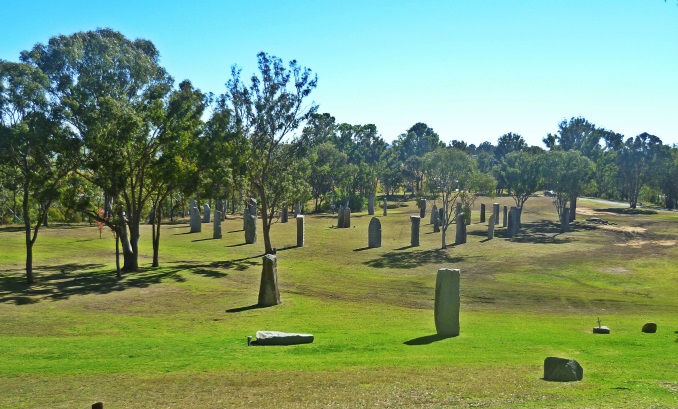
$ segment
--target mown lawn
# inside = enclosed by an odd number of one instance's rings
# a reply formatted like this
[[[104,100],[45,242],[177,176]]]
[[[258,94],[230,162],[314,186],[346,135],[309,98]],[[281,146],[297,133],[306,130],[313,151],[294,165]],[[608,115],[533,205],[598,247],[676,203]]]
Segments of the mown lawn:
[[[106,408],[221,407],[469,407],[678,408],[678,214],[623,214],[602,203],[581,201],[573,232],[560,235],[552,204],[545,198],[530,198],[523,213],[523,230],[515,240],[506,239],[500,226],[494,240],[486,241],[486,224],[477,223],[479,203],[488,204],[488,218],[493,199],[478,199],[467,244],[440,250],[440,235],[423,219],[420,247],[410,247],[409,215],[418,213],[412,201],[389,209],[388,217],[381,217],[383,236],[381,249],[366,249],[369,218],[365,213],[353,213],[351,229],[335,229],[336,219],[329,215],[306,215],[306,247],[296,248],[296,222],[273,225],[273,241],[278,250],[278,271],[283,305],[256,309],[263,244],[243,245],[242,219],[232,215],[223,225],[224,239],[211,240],[212,226],[205,223],[201,234],[188,234],[188,224],[166,225],[161,232],[161,268],[150,269],[150,228],[142,229],[140,271],[115,280],[112,235],[88,226],[56,226],[42,231],[36,245],[35,261],[38,284],[28,289],[23,283],[23,235],[14,228],[0,228],[0,408],[84,408],[103,400]],[[442,267],[462,269],[461,335],[457,338],[437,339],[432,314],[436,270]],[[247,347],[246,337],[261,329],[314,333],[314,344],[286,347]],[[584,381],[564,384],[542,381],[543,361],[548,355],[577,359],[584,368]],[[599,317],[613,332],[609,335],[595,335],[590,332]],[[641,334],[640,327],[651,320],[659,326],[657,334]],[[603,226],[584,221],[594,215],[616,224]],[[448,233],[448,244],[454,240],[454,225]],[[511,198],[498,198],[499,203],[511,205]]]

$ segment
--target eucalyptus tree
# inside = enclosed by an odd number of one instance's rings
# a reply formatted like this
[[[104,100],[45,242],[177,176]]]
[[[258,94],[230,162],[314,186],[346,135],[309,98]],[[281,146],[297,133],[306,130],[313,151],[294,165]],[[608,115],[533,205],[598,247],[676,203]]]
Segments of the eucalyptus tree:
[[[319,211],[325,198],[334,188],[336,183],[344,179],[348,179],[348,175],[345,174],[348,161],[348,155],[340,151],[332,142],[325,142],[311,148],[308,157],[310,161],[310,175],[309,182],[311,189],[312,197],[315,201],[315,211]]]
[[[532,153],[525,151],[518,151],[507,154],[501,165],[503,175],[510,193],[516,204],[516,206],[522,210],[525,203],[542,185],[542,164],[541,155]]]
[[[656,136],[647,133],[643,133],[633,138],[629,138],[625,141],[623,146],[619,151],[617,157],[617,163],[623,190],[629,202],[630,208],[636,208],[640,190],[643,185],[651,182],[655,179],[657,169],[655,165],[661,163],[660,158],[663,145],[661,140]]]
[[[445,146],[435,131],[424,123],[419,122],[415,124],[397,138],[393,143],[393,147],[399,154],[400,160],[404,165],[402,173],[414,192],[422,189],[424,177],[424,171],[422,157],[428,153]]]
[[[105,217],[100,217],[96,209],[84,201],[83,206],[88,214],[113,229],[123,244],[124,270],[133,271],[138,270],[138,242],[141,216],[148,204],[150,194],[146,186],[150,166],[162,147],[162,141],[153,130],[151,117],[156,106],[162,102],[170,91],[173,80],[159,64],[159,52],[149,40],[138,39],[133,41],[110,29],[99,29],[94,31],[80,32],[68,36],[62,35],[51,38],[47,44],[37,44],[32,50],[22,53],[22,60],[39,68],[49,77],[51,97],[58,103],[69,126],[85,144],[81,174],[102,189],[106,198]]]
[[[48,211],[52,203],[59,198],[59,184],[78,165],[79,140],[63,126],[57,113],[49,103],[47,95],[49,80],[40,70],[28,64],[0,61],[0,148],[0,172],[15,182],[22,197],[21,201],[26,250],[26,282],[32,285],[35,281],[33,270],[33,248]]]
[[[318,110],[314,103],[306,105],[308,96],[317,85],[317,76],[309,69],[301,66],[293,59],[287,69],[281,59],[262,52],[257,55],[259,74],[252,75],[249,86],[245,85],[240,77],[241,70],[234,66],[232,70],[232,77],[227,83],[227,94],[223,96],[229,101],[237,129],[247,137],[249,144],[244,160],[249,180],[257,192],[260,200],[265,251],[268,255],[273,252],[270,235],[271,224],[275,214],[286,199],[285,192],[295,188],[295,184],[302,182],[293,172],[300,165],[299,156],[293,144],[285,144],[286,139]]]

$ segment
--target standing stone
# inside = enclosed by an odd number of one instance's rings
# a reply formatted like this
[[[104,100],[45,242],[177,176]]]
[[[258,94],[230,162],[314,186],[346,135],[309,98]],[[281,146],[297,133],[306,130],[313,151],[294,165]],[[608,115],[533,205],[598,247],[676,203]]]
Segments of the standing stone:
[[[379,218],[373,217],[369,223],[368,232],[368,248],[377,248],[381,247],[381,224]]]
[[[411,224],[411,246],[418,246],[420,245],[419,236],[420,226],[420,222],[421,218],[418,216],[410,216]]]
[[[484,223],[486,220],[486,208],[485,204],[481,204],[480,207],[480,223]]]
[[[201,224],[200,215],[198,210],[197,207],[192,207],[188,210],[190,210],[190,233],[197,233],[201,232]]]
[[[281,210],[281,223],[287,223],[288,221],[288,210],[286,206]]]
[[[281,300],[278,286],[277,273],[277,259],[275,255],[268,254],[263,257],[263,264],[259,294],[258,299],[258,305],[264,307],[281,304]]]
[[[430,220],[430,224],[434,225],[436,220],[438,216],[438,210],[436,205],[435,204],[432,206]]]
[[[257,217],[253,215],[247,215],[247,222],[245,230],[245,240],[246,244],[253,244],[257,242]]]
[[[423,219],[424,219],[426,215],[427,205],[427,200],[425,199],[421,199],[420,204],[420,218]]]
[[[508,208],[509,207],[505,206],[503,208],[503,220],[502,227],[507,227],[508,219]]]
[[[344,228],[345,219],[344,216],[344,209],[342,205],[340,205],[339,208],[338,212],[337,227],[340,228]]]
[[[298,202],[296,203],[295,204],[295,216],[297,216],[301,214],[301,206],[299,202]]]
[[[564,207],[563,213],[561,219],[561,231],[564,232],[569,232],[570,230],[570,209],[566,207],[565,209]]]
[[[216,210],[214,215],[213,224],[213,237],[214,239],[218,239],[222,238],[221,217],[222,212],[218,210]]]
[[[374,215],[375,209],[375,196],[374,194],[370,194],[368,200],[368,215]]]
[[[511,207],[508,216],[507,234],[509,238],[513,237],[517,234],[518,230],[518,207]]]
[[[296,219],[297,225],[297,247],[304,247],[305,241],[305,219],[303,215],[299,215]]]
[[[461,204],[457,204],[456,212],[456,232],[455,243],[457,245],[466,243],[467,239],[466,226],[466,215],[462,209]]]
[[[445,223],[446,219],[446,216],[444,207],[442,207],[438,209],[438,214],[439,212],[438,219],[439,225],[441,225],[441,226]]]
[[[434,308],[434,316],[436,329],[439,336],[450,337],[458,336],[460,332],[459,316],[460,312],[460,269],[455,269],[443,268],[438,270],[436,282]]]
[[[488,240],[492,240],[494,238],[495,218],[493,213],[491,216],[491,217],[488,222]]]
[[[440,220],[439,218],[435,218],[433,225],[434,229],[433,228],[434,233],[440,232],[440,228],[441,224],[440,225]]]
[[[499,203],[493,203],[493,214],[495,217],[495,226],[499,224],[500,220],[499,218],[500,212],[500,207]]]
[[[211,220],[210,207],[208,204],[204,204],[203,211],[203,222],[205,223],[209,223]]]
[[[350,207],[346,206],[344,209],[344,228],[350,228],[351,224],[351,211]]]
[[[383,216],[387,216],[387,201],[386,197],[384,197],[383,202]]]

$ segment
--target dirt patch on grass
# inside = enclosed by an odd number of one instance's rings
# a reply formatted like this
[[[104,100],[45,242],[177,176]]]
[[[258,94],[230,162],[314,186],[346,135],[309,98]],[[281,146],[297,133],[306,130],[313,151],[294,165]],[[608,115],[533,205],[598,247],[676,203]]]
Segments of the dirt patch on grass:
[[[648,245],[667,247],[675,246],[677,242],[674,240],[631,240],[624,243],[617,243],[614,245],[619,246],[626,247],[639,248]]]
[[[600,228],[606,230],[625,233],[642,234],[646,233],[648,229],[641,227],[628,226],[612,225],[599,225]]]
[[[611,216],[620,216],[620,214],[616,213],[609,212],[603,211],[599,211],[591,208],[585,207],[580,207],[578,206],[576,210],[576,211],[578,215],[593,216],[600,216],[604,215]]]
[[[602,272],[614,274],[627,274],[632,273],[634,272],[630,270],[623,267],[613,267],[609,268],[604,268],[599,270]]]

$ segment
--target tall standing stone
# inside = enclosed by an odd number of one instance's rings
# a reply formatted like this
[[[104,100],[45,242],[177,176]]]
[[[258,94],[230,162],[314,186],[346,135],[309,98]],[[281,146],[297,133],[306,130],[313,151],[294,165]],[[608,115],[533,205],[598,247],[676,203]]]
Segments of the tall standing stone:
[[[421,220],[420,216],[410,216],[411,224],[411,246],[419,246],[420,244],[419,236],[420,228],[420,220]]]
[[[379,218],[373,217],[369,223],[368,232],[368,248],[377,248],[381,247],[381,224]]]
[[[512,206],[508,214],[508,219],[507,234],[509,238],[513,237],[517,234],[518,230],[518,208]]]
[[[253,244],[257,242],[257,217],[251,214],[247,216],[248,220],[246,225],[245,232],[245,240],[246,244]]]
[[[435,224],[435,220],[437,219],[438,215],[438,210],[436,205],[435,204],[432,206],[430,220],[430,224]]]
[[[495,219],[493,214],[492,216],[488,221],[488,235],[487,239],[491,241],[494,237]]]
[[[456,232],[455,243],[457,245],[466,243],[467,239],[466,228],[466,215],[462,208],[460,204],[458,204],[456,210]]]
[[[370,194],[368,200],[368,215],[374,215],[375,211],[375,196],[374,194]]]
[[[337,225],[338,228],[344,228],[345,219],[344,216],[344,207],[341,205],[340,204],[338,212]]]
[[[299,215],[296,219],[297,227],[297,247],[304,247],[305,241],[305,219],[303,215]]]
[[[208,204],[204,204],[203,209],[203,222],[205,223],[209,223],[211,220],[210,206]]]
[[[508,217],[508,208],[509,207],[505,206],[503,208],[503,222],[502,227],[507,227]]]
[[[279,291],[277,275],[277,259],[275,255],[268,254],[263,257],[263,264],[258,301],[258,305],[264,307],[281,304],[281,300]]]
[[[221,217],[222,212],[218,210],[217,209],[214,213],[213,224],[213,237],[214,239],[218,239],[222,238]]]
[[[442,207],[438,209],[438,219],[439,225],[443,225],[444,224],[446,220],[446,216],[444,207]]]
[[[427,200],[425,199],[421,199],[420,204],[420,218],[423,219],[426,217],[427,204]]]
[[[286,205],[281,211],[281,223],[287,223],[288,221],[288,210]]]
[[[493,203],[493,214],[495,218],[495,225],[498,225],[500,222],[499,215],[500,217],[500,207],[499,203]]]
[[[387,216],[387,210],[388,206],[386,197],[384,197],[383,202],[383,216]]]
[[[190,232],[193,233],[197,233],[201,232],[201,221],[199,212],[198,208],[194,206],[189,209],[190,211]]]
[[[485,204],[481,204],[480,207],[480,223],[484,223],[486,220],[486,208]]]
[[[350,228],[351,224],[351,211],[350,207],[346,206],[344,209],[344,228]]]
[[[443,268],[438,270],[436,281],[434,308],[434,315],[436,330],[438,335],[446,337],[452,337],[460,335],[460,325],[459,321],[460,309],[460,269],[455,269]]]
[[[563,213],[561,219],[561,231],[564,232],[569,232],[570,230],[570,209],[566,207],[566,208],[563,209]]]

